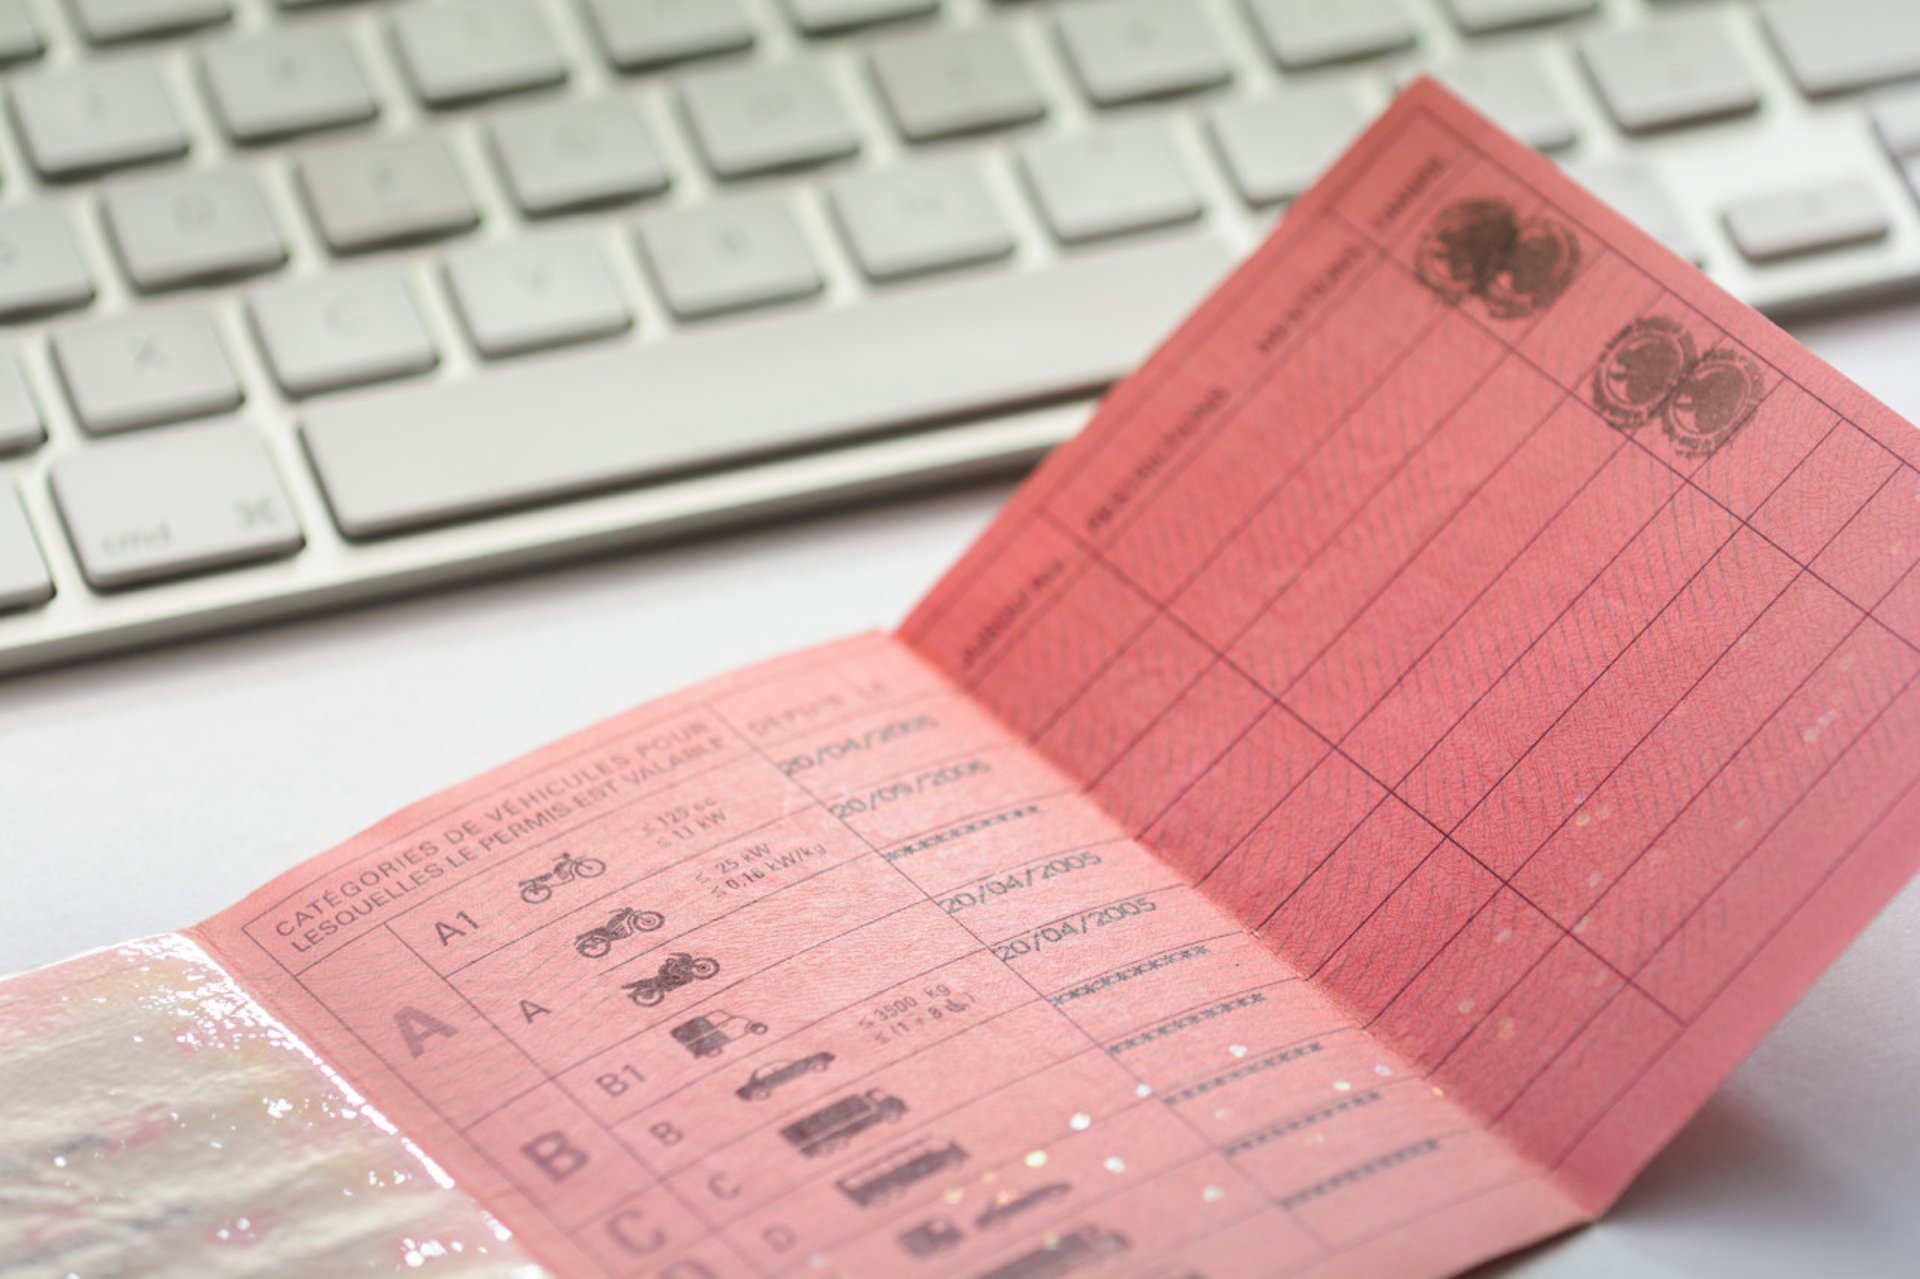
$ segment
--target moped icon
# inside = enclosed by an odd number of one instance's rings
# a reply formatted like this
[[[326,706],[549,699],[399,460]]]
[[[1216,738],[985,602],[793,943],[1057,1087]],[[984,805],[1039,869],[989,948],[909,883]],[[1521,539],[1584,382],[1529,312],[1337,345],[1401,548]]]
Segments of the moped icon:
[[[584,932],[575,938],[574,945],[579,954],[590,959],[603,957],[610,952],[615,942],[638,933],[659,930],[665,923],[664,915],[656,911],[620,907],[611,914],[606,924]]]
[[[519,889],[521,898],[529,904],[541,904],[551,899],[554,885],[570,882],[576,879],[591,879],[600,875],[607,869],[603,860],[591,857],[576,857],[563,851],[550,871],[520,882]]]

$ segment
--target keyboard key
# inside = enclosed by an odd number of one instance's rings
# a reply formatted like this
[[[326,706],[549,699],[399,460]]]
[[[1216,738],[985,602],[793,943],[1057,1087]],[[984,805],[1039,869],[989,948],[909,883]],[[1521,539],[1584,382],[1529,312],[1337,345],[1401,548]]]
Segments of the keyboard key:
[[[1574,144],[1578,127],[1559,89],[1555,86],[1542,61],[1543,51],[1518,45],[1470,51],[1435,65],[1433,74],[1477,109],[1529,145],[1544,151],[1560,150]]]
[[[349,252],[400,241],[459,232],[475,227],[479,218],[453,155],[444,142],[429,133],[314,145],[297,161],[297,171],[310,208],[326,241],[337,252]]]
[[[1890,155],[1898,159],[1920,156],[1920,86],[1880,94],[1871,105],[1870,112],[1877,133]]]
[[[1012,235],[970,157],[952,156],[909,163],[889,170],[852,175],[832,183],[830,200],[863,271],[873,280],[885,280],[1007,257],[1015,247]]]
[[[11,347],[0,342],[0,454],[17,452],[36,447],[45,440],[45,432],[39,408],[28,386],[22,369]]]
[[[796,26],[809,35],[827,34],[873,23],[930,14],[938,9],[939,0],[785,0],[785,7]]]
[[[208,315],[196,307],[174,305],[149,307],[103,320],[73,322],[53,329],[50,340],[52,353],[82,426],[93,434],[103,434],[230,410],[240,405],[243,394]]]
[[[1248,0],[1252,16],[1273,59],[1286,69],[1295,70],[1387,53],[1412,46],[1417,34],[1400,0]]]
[[[697,142],[709,166],[722,177],[735,177],[844,157],[856,153],[860,141],[827,75],[811,62],[795,61],[736,70],[707,72],[684,80],[682,95]]]
[[[1510,28],[1556,21],[1594,13],[1598,0],[1447,0],[1447,5],[1459,27],[1471,34],[1481,34]]]
[[[230,136],[240,142],[257,142],[302,132],[363,122],[374,118],[378,108],[345,31],[330,26],[306,24],[298,28],[208,44],[200,54],[202,72],[219,118]]]
[[[229,20],[232,14],[228,0],[69,0],[81,28],[91,42],[98,44],[156,36]]]
[[[681,60],[735,51],[752,46],[757,34],[741,0],[586,0],[586,8],[592,25],[610,62],[623,70],[641,69]]]
[[[1089,97],[1102,106],[1214,86],[1231,79],[1232,66],[1204,12],[1187,0],[1106,0],[1062,8],[1057,16],[1058,30],[1073,68]]]
[[[189,573],[290,556],[304,545],[303,535],[262,438],[250,427],[237,423],[217,423],[162,432],[63,454],[50,466],[50,488],[87,581],[97,590],[110,590]]]
[[[1869,109],[1875,130],[1905,180],[1909,193],[1920,201],[1920,85],[1879,94]]]
[[[287,252],[254,178],[246,169],[229,168],[167,175],[121,178],[105,186],[101,198],[105,219],[125,269],[138,288],[148,290],[273,269],[285,262]]]
[[[660,192],[670,184],[668,174],[636,106],[621,96],[518,107],[494,115],[487,132],[514,199],[525,213],[539,215],[601,202],[635,198]]]
[[[0,65],[40,57],[45,51],[44,40],[31,8],[26,0],[0,0]]]
[[[459,3],[417,4],[399,8],[393,19],[395,40],[402,63],[419,97],[434,107],[449,106],[484,97],[556,84],[566,79],[567,69],[546,20],[533,0],[463,0]]]
[[[9,483],[0,480],[0,610],[22,609],[42,604],[53,596],[53,587],[43,555],[15,488]]]
[[[998,26],[983,26],[897,38],[877,45],[871,55],[875,78],[896,125],[908,140],[920,141],[1035,120],[1045,115],[1046,103],[1022,54],[1008,32]]]
[[[1717,12],[1661,16],[1634,25],[1594,31],[1580,39],[1580,53],[1611,115],[1623,130],[1638,132],[1686,124],[1755,110],[1760,101],[1758,88]]]
[[[1570,173],[1591,191],[1680,256],[1697,264],[1705,259],[1702,250],[1666,184],[1648,163],[1634,160],[1589,161],[1567,166]]]
[[[639,243],[671,310],[684,319],[809,296],[821,290],[822,278],[789,206],[777,196],[754,196],[714,202],[687,209],[664,212],[639,221]]]
[[[1202,212],[1201,200],[1161,124],[1151,121],[1137,121],[1095,128],[1079,134],[1048,139],[1031,144],[1021,151],[1021,168],[1053,233],[1064,242],[1077,242],[1135,230],[1191,220]]]
[[[66,214],[53,201],[38,201],[0,209],[0,318],[87,305],[95,295],[90,273],[82,258]]]
[[[1207,125],[1237,187],[1249,204],[1262,205],[1291,199],[1302,193],[1365,126],[1371,113],[1355,85],[1336,81],[1285,87],[1256,99],[1221,103],[1210,112]]]
[[[1775,0],[1761,9],[1766,28],[1795,81],[1806,94],[1816,96],[1849,91],[1920,74],[1920,7],[1908,0]]]
[[[631,325],[628,310],[614,285],[608,264],[592,233],[580,227],[527,234],[502,244],[465,247],[447,254],[446,273],[457,308],[478,350],[490,358],[621,332]]]
[[[1211,237],[1191,236],[1089,253],[1030,272],[993,272],[887,291],[855,307],[806,310],[681,333],[658,343],[563,352],[534,363],[496,366],[469,377],[368,391],[312,405],[301,430],[341,531],[362,538],[839,441],[914,424],[1091,392],[1127,371],[1163,335],[1168,316],[1183,314],[1231,265],[1236,255]],[[552,412],[555,384],[573,388],[566,414]]]
[[[188,151],[188,140],[156,62],[148,59],[113,59],[15,79],[10,86],[13,110],[25,147],[36,170],[48,178],[62,178],[108,168],[178,156]]]
[[[1732,203],[1725,211],[1726,227],[1737,248],[1750,260],[1762,262],[1882,239],[1890,230],[1889,214],[1871,184],[1862,179],[1844,179],[1771,192]]]
[[[246,308],[278,384],[290,395],[298,396],[427,371],[437,364],[437,352],[421,320],[403,275],[390,267],[365,267],[336,270],[311,279],[250,289]]]

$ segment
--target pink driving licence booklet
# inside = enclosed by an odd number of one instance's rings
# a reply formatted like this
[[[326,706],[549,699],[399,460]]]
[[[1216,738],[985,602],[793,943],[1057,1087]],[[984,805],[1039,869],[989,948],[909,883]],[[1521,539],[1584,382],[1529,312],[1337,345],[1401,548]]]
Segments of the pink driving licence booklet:
[[[788,656],[646,705],[412,807],[277,880],[188,936],[555,1276],[691,1279],[786,1276],[1442,1276],[1597,1216],[1920,862],[1920,435],[1432,82],[1416,82],[1245,263],[1031,480],[900,629]]]

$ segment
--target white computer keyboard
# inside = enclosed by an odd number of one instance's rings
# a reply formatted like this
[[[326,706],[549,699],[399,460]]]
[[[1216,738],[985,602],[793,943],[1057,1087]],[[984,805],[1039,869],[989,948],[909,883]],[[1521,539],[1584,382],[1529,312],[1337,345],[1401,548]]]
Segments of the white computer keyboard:
[[[1028,463],[1079,423],[1089,397],[1138,358],[1410,74],[1428,68],[1753,303],[1779,312],[1920,283],[1920,93],[1920,0],[1028,0],[453,0],[387,4],[249,0],[0,0],[0,325],[0,671]]]

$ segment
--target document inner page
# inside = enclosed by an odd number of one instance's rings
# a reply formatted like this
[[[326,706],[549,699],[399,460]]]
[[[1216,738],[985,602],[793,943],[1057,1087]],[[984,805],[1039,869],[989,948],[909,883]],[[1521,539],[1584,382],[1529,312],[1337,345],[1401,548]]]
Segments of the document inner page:
[[[906,638],[1282,958],[1596,1212],[1617,1194],[1920,861],[1920,572],[1920,451],[1913,429],[1432,83],[1417,84],[1289,215],[1273,237],[1022,491],[904,628]]]
[[[643,708],[422,804],[292,873],[200,930],[204,942],[559,1275],[654,1276],[1137,1274],[1172,1266],[1216,1278],[1279,1273],[1440,1273],[1578,1219],[1572,1203],[1448,1096],[1116,824],[1072,782],[898,641],[878,635],[777,661]]]

